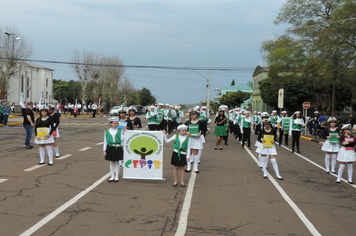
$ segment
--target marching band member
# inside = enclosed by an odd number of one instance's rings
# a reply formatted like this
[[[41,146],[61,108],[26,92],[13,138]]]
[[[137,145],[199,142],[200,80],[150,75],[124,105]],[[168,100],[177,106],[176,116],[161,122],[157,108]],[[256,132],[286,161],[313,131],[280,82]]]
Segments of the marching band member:
[[[150,106],[149,105],[148,110],[146,114],[146,119],[148,119],[148,127],[150,131],[154,131],[157,130],[157,121],[159,117],[158,116],[156,112],[155,113],[155,108],[154,106]]]
[[[174,167],[173,173],[174,175],[174,180],[173,187],[176,187],[178,184],[178,169],[180,170],[180,174],[181,186],[185,187],[184,179],[184,175],[185,171],[184,168],[187,164],[187,162],[190,163],[189,157],[191,150],[191,139],[187,134],[188,126],[184,125],[179,125],[177,128],[179,134],[174,135],[170,138],[168,139],[166,135],[166,133],[163,129],[164,135],[164,139],[165,143],[168,143],[174,141],[174,148],[171,159],[171,163]]]
[[[245,118],[245,111],[246,110],[242,109],[239,115],[236,117],[235,122],[236,123],[238,124],[239,134],[238,133],[239,139],[239,141],[242,145],[242,140],[241,125],[241,120],[244,116]]]
[[[223,136],[223,140],[225,141],[224,145],[228,146],[228,142],[229,124],[230,123],[226,122],[225,127],[227,135],[225,136]],[[227,122],[229,119],[229,114],[228,107],[229,106],[225,105],[220,106],[225,110],[225,117],[227,118]]]
[[[216,151],[218,148],[219,143],[220,145],[219,151],[220,150],[222,150],[222,147],[223,137],[227,135],[225,124],[227,123],[227,119],[228,119],[224,114],[225,110],[220,107],[219,106],[219,111],[216,117],[215,118],[214,123],[216,123],[216,127],[215,130],[214,135],[217,136],[216,144],[215,149]]]
[[[299,144],[302,127],[306,127],[305,126],[304,120],[301,117],[300,111],[296,111],[292,117],[290,123],[289,136],[292,136],[292,153],[294,153],[295,147],[295,143],[297,147],[297,153],[300,153],[299,146]]]
[[[276,128],[271,127],[271,119],[262,120],[263,128],[258,137],[258,141],[262,143],[261,144],[256,151],[257,152],[261,154],[263,175],[263,178],[267,178],[267,174],[266,165],[268,161],[267,157],[268,155],[276,174],[277,179],[282,180],[284,179],[280,176],[279,171],[278,165],[276,159],[277,152],[274,143],[276,142],[273,140],[271,140],[272,147],[263,147],[264,142],[266,144],[265,135],[276,135]]]
[[[124,142],[124,136],[123,131],[127,131],[127,127],[123,128],[125,129],[118,128],[118,119],[117,117],[113,117],[108,119],[110,123],[110,128],[104,132],[103,157],[104,155],[105,160],[110,161],[110,167],[109,165],[111,177],[108,181],[109,182],[119,182],[119,175],[121,163],[123,159],[123,150],[120,144]]]
[[[92,113],[92,117],[95,118],[97,110],[98,107],[97,107],[96,103],[93,103],[91,106]]]
[[[240,131],[242,135],[243,133],[242,148],[243,148],[246,141],[247,139],[248,147],[250,150],[251,148],[251,143],[250,139],[251,131],[252,117],[248,116],[250,115],[250,112],[249,111],[245,111],[245,116],[241,118],[240,125]]]
[[[203,134],[205,138],[206,135],[207,129],[207,116],[206,109],[208,109],[204,106],[202,106],[200,110],[199,118],[202,120],[202,136]]]
[[[240,138],[240,129],[239,125],[236,120],[239,117],[240,113],[240,108],[235,108],[234,110],[233,125],[234,123],[233,129],[234,127],[234,137],[236,140],[239,136]]]
[[[129,109],[129,120],[132,124],[133,130],[139,130],[137,129],[142,128],[142,126],[140,118],[136,116],[137,111],[135,107],[131,106]]]
[[[133,125],[132,123],[126,116],[127,113],[125,109],[123,107],[118,111],[119,115],[119,122],[122,121],[127,123],[126,126],[128,130],[133,130]]]
[[[180,118],[179,109],[178,111],[178,106],[175,106],[173,111],[172,112],[174,111],[173,120],[173,129],[176,130],[177,130],[178,124],[179,126],[178,122]]]
[[[156,110],[158,118],[157,119],[157,130],[165,130],[166,128],[166,118],[165,120],[166,115],[164,114],[166,114],[164,109],[163,108],[163,103],[159,103],[158,105],[158,109]]]
[[[326,139],[321,149],[321,150],[326,152],[325,155],[325,159],[326,173],[330,174],[330,167],[329,169],[330,163],[330,156],[331,158],[331,172],[335,174],[336,174],[335,169],[337,157],[337,155],[340,149],[339,145],[339,141],[335,143],[330,143],[330,139],[333,137],[330,134],[330,132],[337,133],[336,137],[335,138],[339,140],[340,136],[340,131],[338,127],[336,127],[336,118],[332,117],[331,116],[328,120],[329,125],[324,131],[324,137],[326,137]]]
[[[259,116],[257,113],[257,111],[254,111],[253,122],[253,131],[256,131],[256,126],[259,122],[260,117]]]
[[[277,114],[277,111],[275,110],[273,110],[271,115],[271,119],[270,117],[271,121],[272,127],[277,129],[278,131],[278,122],[280,118],[279,117]],[[275,141],[277,141],[277,137],[275,135]]]
[[[172,105],[170,105],[171,115],[171,131],[174,131],[176,127],[176,118],[177,114],[176,111]]]
[[[184,123],[184,115],[185,117],[184,112],[181,106],[179,106],[179,114],[181,121],[181,123]]]
[[[55,106],[51,104],[47,107],[49,107],[48,113],[51,120],[52,120],[53,126],[53,136],[54,140],[53,147],[55,151],[55,157],[57,158],[61,157],[60,156],[57,143],[56,144],[56,139],[60,137],[59,133],[58,128],[60,121],[60,116],[59,114],[54,112]]]
[[[36,119],[35,130],[36,138],[34,143],[39,144],[40,163],[39,161],[38,165],[42,165],[45,164],[45,149],[47,149],[47,152],[49,160],[48,164],[49,166],[53,165],[53,153],[52,146],[54,142],[54,139],[52,134],[54,130],[54,128],[52,120],[48,115],[48,109],[44,106],[43,106],[40,111],[40,117]],[[40,128],[45,128],[45,135],[40,134],[41,130]]]
[[[189,112],[189,120],[185,122],[185,125],[189,127],[188,128],[187,136],[189,136],[191,141],[191,146],[190,144],[191,151],[189,155],[193,160],[194,161],[194,165],[195,173],[199,173],[198,167],[199,159],[199,150],[203,149],[203,144],[205,141],[204,137],[202,134],[203,122],[199,119],[197,110],[195,109],[190,109]],[[194,125],[198,125],[198,129],[196,134],[192,134],[191,127]],[[187,166],[186,172],[190,172],[191,170],[191,161],[188,161]]]
[[[263,112],[259,115],[261,115],[260,119],[256,127],[255,135],[259,135],[263,128],[262,120],[263,121],[269,119],[269,114],[267,112]],[[259,167],[262,168],[262,162],[263,160],[266,162],[266,166],[267,168],[268,158],[269,160],[269,155],[266,156],[268,157],[263,159],[260,153],[259,154],[258,158],[259,160]],[[256,151],[260,145],[263,145],[257,140],[256,139],[255,146],[257,147]]]
[[[290,119],[291,118],[287,117],[287,111],[282,111],[281,114],[282,115],[279,120],[278,123],[280,125],[279,136],[279,146],[283,145],[282,144],[283,134],[285,137],[285,146],[287,147],[289,146],[288,143],[289,130],[290,124]]]
[[[337,159],[340,163],[336,183],[340,183],[341,177],[346,164],[347,164],[348,174],[348,183],[353,185],[354,184],[352,180],[353,170],[353,162],[355,162],[355,151],[354,147],[356,144],[354,137],[351,134],[352,128],[350,124],[342,125],[342,129],[343,133],[340,137],[340,141],[341,147],[338,154]]]

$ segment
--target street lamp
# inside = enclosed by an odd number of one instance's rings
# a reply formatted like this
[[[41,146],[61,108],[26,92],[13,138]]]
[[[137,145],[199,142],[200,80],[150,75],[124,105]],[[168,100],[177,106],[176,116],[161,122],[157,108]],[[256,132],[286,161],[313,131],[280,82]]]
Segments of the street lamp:
[[[206,80],[207,78],[206,92],[207,108],[207,109],[209,112],[210,114],[210,71],[208,71],[208,77],[204,76],[204,75],[197,71],[191,70],[188,71],[193,72],[194,72],[199,74],[205,78]]]

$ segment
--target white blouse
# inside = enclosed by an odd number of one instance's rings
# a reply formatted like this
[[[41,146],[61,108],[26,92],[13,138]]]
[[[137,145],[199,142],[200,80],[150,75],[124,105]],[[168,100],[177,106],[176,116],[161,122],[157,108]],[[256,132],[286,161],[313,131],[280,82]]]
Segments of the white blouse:
[[[114,143],[115,141],[115,135],[118,130],[118,129],[113,128],[109,128],[109,131],[113,138]],[[106,151],[107,145],[106,132],[104,132],[104,138],[103,151]],[[121,137],[121,143],[125,142],[124,141],[124,134],[122,128],[121,130],[121,134],[120,139]]]

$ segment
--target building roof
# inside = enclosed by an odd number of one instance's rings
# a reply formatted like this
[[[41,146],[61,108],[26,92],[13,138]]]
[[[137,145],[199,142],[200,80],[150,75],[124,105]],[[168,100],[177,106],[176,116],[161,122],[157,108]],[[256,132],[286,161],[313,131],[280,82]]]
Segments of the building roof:
[[[238,84],[240,85],[236,85],[224,87],[221,87],[217,88],[221,91],[222,90],[231,90],[235,91],[242,90],[240,91],[245,90],[251,90],[252,92],[252,88],[247,84]]]
[[[255,70],[253,74],[253,78],[254,77],[259,74],[263,72],[268,72],[269,71],[269,67],[263,67],[258,65]]]
[[[54,71],[54,69],[51,69],[38,64],[28,63],[27,62],[27,66],[30,67],[34,68],[43,69]]]

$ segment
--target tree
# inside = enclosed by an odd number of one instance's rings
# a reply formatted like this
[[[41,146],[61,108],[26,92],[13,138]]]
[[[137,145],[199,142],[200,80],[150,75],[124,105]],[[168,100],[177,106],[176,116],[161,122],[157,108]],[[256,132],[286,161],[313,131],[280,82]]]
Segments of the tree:
[[[231,86],[234,86],[235,84],[234,78],[231,83]]]
[[[147,106],[148,104],[152,104],[156,102],[154,96],[152,96],[151,91],[144,87],[143,87],[140,92],[139,95],[139,100],[141,105],[143,106]]]
[[[270,67],[269,76],[272,78],[271,83],[272,87],[279,88],[286,83],[292,78],[297,78],[306,85],[316,90],[327,90],[332,89],[331,93],[332,99],[332,113],[336,109],[351,103],[352,86],[348,86],[350,83],[354,85],[356,81],[351,79],[350,72],[350,68],[355,68],[356,30],[356,26],[355,21],[351,21],[356,15],[356,2],[349,0],[312,0],[304,1],[288,0],[280,12],[275,22],[277,25],[287,23],[294,26],[288,30],[286,34],[279,37],[275,40],[265,41],[262,46],[262,50],[265,54],[265,58],[268,62]],[[338,89],[341,93],[337,92]]]
[[[240,91],[235,92],[231,92],[223,95],[220,99],[220,103],[223,104],[224,104],[230,107],[240,106],[242,102],[250,98],[251,94],[252,93],[244,92]]]
[[[32,54],[32,47],[27,41],[25,37],[14,27],[6,27],[4,28],[0,28],[0,97],[5,97],[7,102],[8,100],[7,93],[9,89],[9,81],[13,75],[14,75],[27,64],[22,60],[29,58]]]

